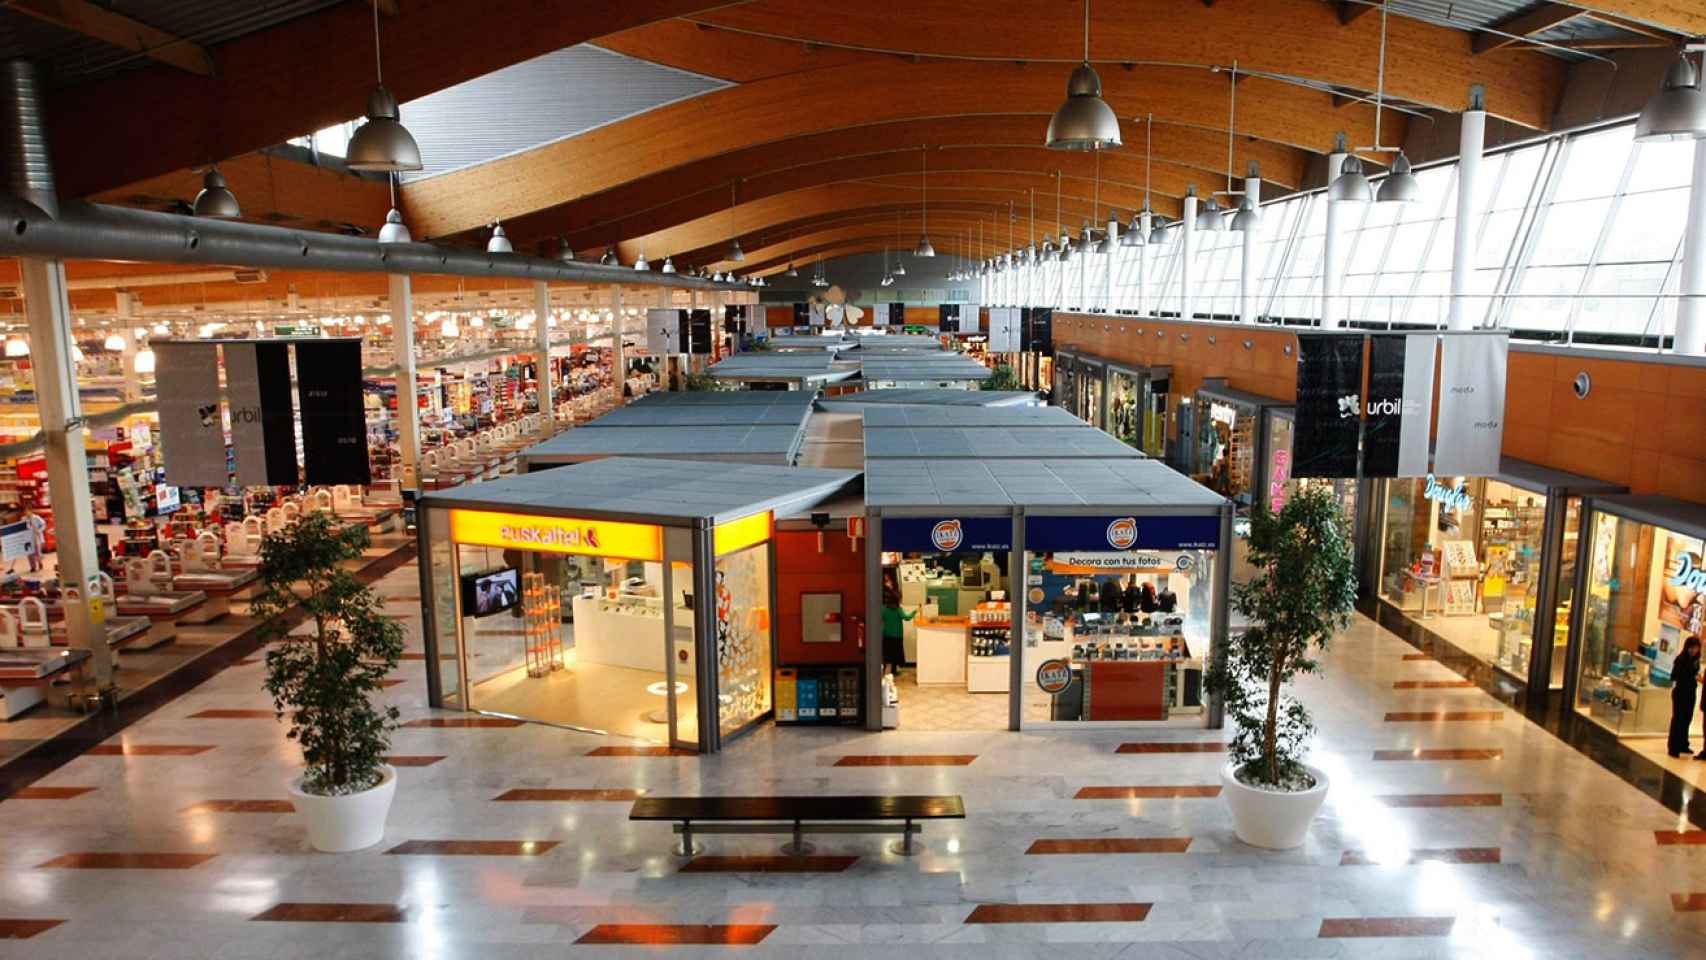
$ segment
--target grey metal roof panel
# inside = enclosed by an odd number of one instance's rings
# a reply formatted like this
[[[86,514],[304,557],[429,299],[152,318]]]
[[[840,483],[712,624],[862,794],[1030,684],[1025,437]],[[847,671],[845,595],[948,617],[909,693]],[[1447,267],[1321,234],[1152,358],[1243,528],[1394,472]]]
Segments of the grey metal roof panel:
[[[630,402],[627,407],[660,406],[810,406],[815,395],[807,392],[771,391],[724,391],[656,392],[646,394]]]
[[[720,464],[709,470],[703,461],[612,457],[424,494],[421,501],[429,507],[455,507],[471,509],[510,509],[554,515],[629,519],[654,522],[706,520],[719,523],[767,510],[782,512],[807,508],[840,495],[856,481],[858,472],[746,464]]]
[[[993,428],[927,427],[897,427],[873,428],[867,423],[864,435],[867,462],[874,458],[919,458],[936,459],[959,458],[978,460],[1058,458],[1107,458],[1142,457],[1141,453],[1102,431],[1085,426],[1075,428],[1058,426]]]
[[[1048,406],[1013,407],[969,405],[942,405],[938,406],[883,404],[875,404],[861,409],[866,430],[896,427],[1014,428],[1051,426],[1079,430],[1086,429],[1085,423],[1063,408]],[[976,395],[982,391],[932,391],[930,392]]]
[[[895,389],[868,390],[819,399],[819,405],[826,409],[861,409],[872,406],[889,405],[967,406],[992,407],[1037,405],[1040,400],[1038,393],[1028,391],[974,391],[933,388],[907,389]]]
[[[784,461],[791,458],[801,442],[804,422],[793,425],[771,426],[702,426],[687,430],[662,430],[646,427],[613,427],[602,429],[579,429],[566,431],[522,452],[521,460],[531,463],[566,462],[585,458],[623,456],[677,457],[685,459],[714,459],[772,457]]]
[[[1148,507],[1219,510],[1227,501],[1158,461],[1139,458],[1113,459],[968,460],[872,459],[866,464],[865,487],[867,506],[880,508],[945,507],[1107,508],[1113,510]]]
[[[811,412],[811,405],[730,405],[696,404],[692,405],[670,405],[630,406],[616,409],[585,424],[583,428],[605,429],[618,427],[667,428],[709,426],[801,425]],[[793,391],[770,391],[780,393]]]

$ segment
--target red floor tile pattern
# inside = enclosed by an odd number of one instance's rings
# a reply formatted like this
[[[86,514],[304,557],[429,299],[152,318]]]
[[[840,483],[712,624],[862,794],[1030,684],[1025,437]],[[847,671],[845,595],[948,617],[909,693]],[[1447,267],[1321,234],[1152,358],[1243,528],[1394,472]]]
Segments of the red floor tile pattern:
[[[188,719],[276,719],[274,710],[257,709],[206,709],[190,715]]]
[[[1706,911],[1706,893],[1700,892],[1689,892],[1687,893],[1672,893],[1671,898],[1674,912],[1695,912]]]
[[[95,791],[95,787],[67,787],[33,786],[19,789],[8,799],[17,800],[62,800],[71,799]]]
[[[1123,903],[1023,904],[979,904],[965,920],[965,924],[1115,922],[1143,922],[1153,906],[1149,903],[1128,902]]]
[[[54,928],[64,923],[64,919],[0,918],[0,940],[21,940],[28,939]]]
[[[1679,831],[1666,830],[1654,832],[1657,845],[1706,845],[1706,830],[1693,830]]]
[[[1149,837],[1138,838],[1038,839],[1026,850],[1027,855],[1114,854],[1179,854],[1187,852],[1192,842],[1191,838]]]
[[[1473,688],[1474,684],[1467,680],[1405,680],[1394,682],[1393,688],[1401,690],[1428,689],[1464,689]]]
[[[1426,863],[1472,864],[1497,864],[1502,862],[1500,848],[1441,848],[1437,849],[1411,849],[1403,863],[1411,865]],[[1340,866],[1362,866],[1394,864],[1398,861],[1382,860],[1366,851],[1348,850],[1342,853]]]
[[[679,869],[684,873],[723,872],[780,873],[834,873],[846,871],[860,858],[853,856],[791,856],[780,855],[776,856],[702,856],[694,858]]]
[[[558,841],[465,840],[408,840],[384,851],[389,855],[468,856],[537,856],[548,852],[558,846]]]
[[[915,754],[913,755],[846,755],[839,758],[833,766],[840,767],[924,766],[968,766],[977,759],[976,755],[931,755]]]
[[[423,767],[430,766],[444,759],[444,756],[421,755],[393,755],[385,757],[385,762],[395,767]]]
[[[277,904],[249,919],[253,921],[340,923],[398,923],[406,920],[406,911],[394,905],[378,903],[333,903],[286,902]]]
[[[1119,744],[1115,752],[1121,754],[1176,754],[1199,753],[1225,753],[1227,744],[1217,741],[1209,742],[1131,742]]]
[[[523,721],[508,718],[496,717],[471,716],[467,717],[427,717],[408,721],[401,725],[405,728],[417,729],[426,728],[510,728],[522,726]]]
[[[1431,661],[1435,658],[1427,654],[1419,653],[1402,654],[1401,660],[1405,662],[1410,662]]]
[[[1467,761],[1501,759],[1504,751],[1499,748],[1448,748],[1426,749],[1418,748],[1409,750],[1376,750],[1373,754],[1373,761],[1443,761],[1462,760]]]
[[[1384,715],[1385,722],[1500,722],[1505,716],[1504,711],[1420,711],[1418,712],[1389,712]]]
[[[36,869],[189,869],[213,859],[217,854],[175,853],[120,853],[81,852],[65,854],[37,865]]]
[[[598,945],[758,945],[775,929],[774,925],[755,924],[721,925],[604,924],[593,928],[576,941],[577,944]]]
[[[255,813],[286,814],[294,812],[294,807],[289,800],[249,799],[216,799],[200,802],[184,809],[184,813]]]
[[[162,744],[130,744],[103,744],[90,748],[85,755],[94,756],[194,756],[213,750],[215,746],[209,745]]]
[[[637,800],[646,791],[631,789],[564,789],[518,788],[509,790],[493,798],[493,802],[619,802]]]
[[[1502,807],[1502,794],[1458,793],[1440,793],[1438,794],[1398,794],[1377,796],[1373,799],[1389,808],[1435,808],[1458,807]]]
[[[692,757],[698,755],[695,751],[665,747],[625,747],[607,746],[593,749],[585,755],[589,757]]]
[[[1075,795],[1076,800],[1212,798],[1220,795],[1221,787],[1217,785],[1182,785],[1178,786],[1093,786],[1081,788]]]
[[[1324,918],[1317,936],[1321,938],[1416,937],[1442,937],[1450,934],[1455,921],[1453,917],[1391,917],[1387,918]]]

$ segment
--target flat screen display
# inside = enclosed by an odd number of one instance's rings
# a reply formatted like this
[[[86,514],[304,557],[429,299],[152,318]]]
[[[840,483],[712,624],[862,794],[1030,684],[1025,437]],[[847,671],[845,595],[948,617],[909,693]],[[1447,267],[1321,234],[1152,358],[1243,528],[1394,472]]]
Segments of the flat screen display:
[[[463,575],[463,616],[484,617],[511,609],[519,600],[519,570],[513,567],[495,571]]]

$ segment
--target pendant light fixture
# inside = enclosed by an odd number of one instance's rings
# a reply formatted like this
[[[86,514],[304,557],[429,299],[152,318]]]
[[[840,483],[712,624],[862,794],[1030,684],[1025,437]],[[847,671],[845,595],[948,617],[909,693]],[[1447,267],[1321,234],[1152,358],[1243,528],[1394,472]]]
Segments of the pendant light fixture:
[[[1259,209],[1247,192],[1241,199],[1238,209],[1231,219],[1230,226],[1232,230],[1241,232],[1254,230],[1259,227],[1260,219]],[[1257,164],[1253,160],[1250,164],[1250,175],[1253,179],[1257,174]]]
[[[399,210],[394,207],[387,212],[385,222],[378,231],[377,239],[378,243],[407,243],[412,242],[412,237],[406,225],[403,221]]]
[[[1195,226],[1198,231],[1215,232],[1224,232],[1226,226],[1222,211],[1214,197],[1210,195],[1203,204],[1195,222]]]
[[[193,200],[192,209],[195,216],[224,219],[234,219],[240,217],[241,213],[238,202],[222,175],[215,166],[210,168],[204,176],[203,187]]]
[[[1151,219],[1152,227],[1148,239],[1149,243],[1153,245],[1166,245],[1171,238],[1170,223],[1164,215],[1153,214]]]
[[[666,255],[665,259],[659,272],[666,275],[673,275],[677,273],[677,269],[673,263],[671,257]]]
[[[491,235],[486,248],[487,252],[493,254],[505,254],[514,252],[513,246],[499,222],[494,222]]]
[[[642,248],[632,268],[638,272],[650,272],[651,268],[649,263]]]
[[[738,204],[737,194],[738,180],[733,180],[731,184],[731,203],[729,215],[730,230],[732,239],[724,259],[736,262],[744,262],[745,254],[740,244],[736,229],[735,218],[735,209]]]
[[[797,269],[793,263],[789,260],[787,269],[784,275],[790,278],[797,278],[799,275]]]
[[[891,276],[896,277],[902,277],[906,275],[906,271],[901,258],[902,220],[902,216],[901,212],[897,211],[897,245],[895,257],[895,264]]]
[[[1118,118],[1102,98],[1102,84],[1099,76],[1090,63],[1090,1],[1085,0],[1084,23],[1084,61],[1071,72],[1067,88],[1067,99],[1055,112],[1049,124],[1045,142],[1049,149],[1092,151],[1122,146]]]
[[[110,334],[104,339],[103,348],[108,351],[116,352],[124,350],[126,342],[123,334],[116,332]]]
[[[1699,73],[1689,59],[1685,50],[1669,68],[1661,89],[1648,100],[1638,117],[1634,138],[1638,143],[1706,138],[1706,92],[1702,91],[1699,81]]]
[[[1349,153],[1344,133],[1339,133],[1332,152],[1344,154],[1338,176],[1332,180],[1328,193],[1328,202],[1352,202],[1361,203],[1370,202],[1372,198],[1372,186],[1363,174],[1361,162],[1354,154]]]
[[[927,201],[928,172],[927,170],[928,146],[924,145],[921,150],[921,221],[922,233],[920,241],[914,251],[914,256],[921,258],[934,258],[936,254],[928,236]]]
[[[1406,156],[1399,147],[1395,161],[1388,175],[1383,179],[1376,196],[1377,203],[1410,202],[1416,200],[1420,193],[1419,184],[1411,170],[1411,165]],[[1381,21],[1381,32],[1376,100],[1375,149],[1381,151],[1381,118],[1383,105],[1384,71],[1387,43],[1387,24],[1388,12],[1386,4],[1382,2],[1380,11]]]
[[[560,262],[574,262],[576,258],[574,249],[565,238],[559,238],[556,249],[555,258]]]
[[[417,171],[423,168],[419,148],[413,137],[400,122],[397,101],[383,85],[379,32],[379,3],[372,2],[375,46],[376,86],[368,101],[366,123],[354,132],[347,143],[345,163],[348,168],[364,172],[390,172]]]
[[[609,245],[603,254],[600,258],[600,264],[608,266],[612,266],[619,265],[616,249],[614,245]]]

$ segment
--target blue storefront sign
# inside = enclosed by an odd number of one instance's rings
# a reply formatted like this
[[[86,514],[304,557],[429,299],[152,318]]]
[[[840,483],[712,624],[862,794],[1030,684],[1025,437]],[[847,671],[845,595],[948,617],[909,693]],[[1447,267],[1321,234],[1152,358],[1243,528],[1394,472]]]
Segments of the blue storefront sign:
[[[1221,517],[1217,514],[1204,515],[1088,516],[1026,516],[1025,548],[1030,552],[1215,549],[1219,546]]]
[[[1012,547],[1012,520],[1008,517],[987,517],[885,517],[882,521],[882,549],[886,551],[924,553],[1007,551]]]

